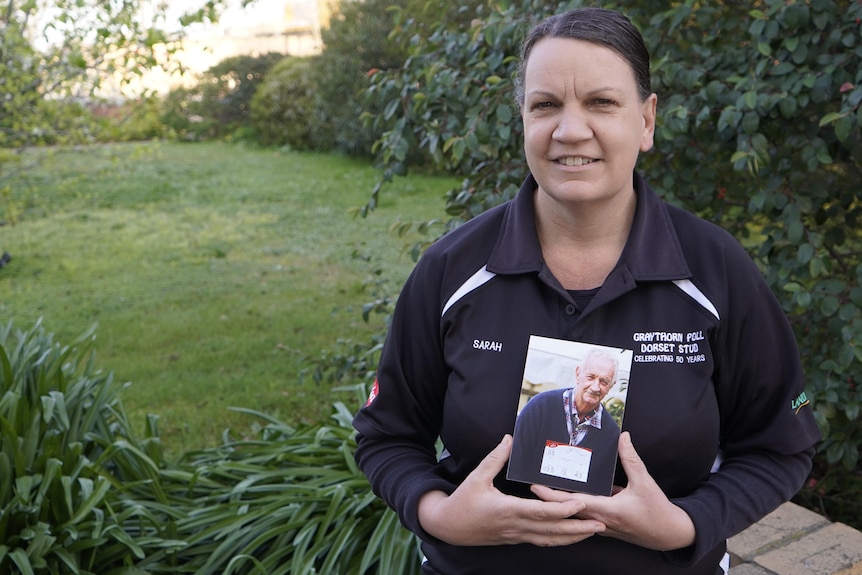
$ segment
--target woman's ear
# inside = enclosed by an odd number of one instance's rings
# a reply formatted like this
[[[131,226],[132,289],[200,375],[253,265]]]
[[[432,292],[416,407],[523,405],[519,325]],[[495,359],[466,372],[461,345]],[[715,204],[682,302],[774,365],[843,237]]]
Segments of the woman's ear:
[[[644,122],[644,129],[640,149],[643,153],[649,151],[654,146],[654,137],[656,121],[657,107],[657,95],[653,93],[642,103],[642,110]]]

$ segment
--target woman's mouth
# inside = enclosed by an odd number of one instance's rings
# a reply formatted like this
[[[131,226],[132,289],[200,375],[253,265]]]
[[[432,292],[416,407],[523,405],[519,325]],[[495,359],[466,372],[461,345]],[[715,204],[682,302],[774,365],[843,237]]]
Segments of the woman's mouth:
[[[557,162],[566,166],[574,167],[586,165],[598,161],[597,159],[581,157],[565,157],[557,159]]]

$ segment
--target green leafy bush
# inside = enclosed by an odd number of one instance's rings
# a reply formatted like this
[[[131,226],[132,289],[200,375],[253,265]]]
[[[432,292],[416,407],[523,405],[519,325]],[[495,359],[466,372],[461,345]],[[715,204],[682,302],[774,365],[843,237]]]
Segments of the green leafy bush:
[[[198,86],[192,87],[179,87],[172,90],[161,99],[159,107],[159,119],[165,129],[166,136],[181,141],[199,141],[214,137],[216,120],[205,116],[205,111],[202,92]]]
[[[230,57],[220,62],[201,75],[199,86],[201,96],[202,114],[205,119],[213,121],[214,136],[219,138],[232,136],[236,131],[249,123],[251,112],[251,102],[258,87],[262,85],[267,74],[273,66],[284,58],[283,54],[271,52],[257,56],[245,55]]]
[[[315,65],[315,58],[286,57],[273,67],[252,98],[250,106],[251,112],[250,117],[259,143],[268,146],[281,146],[286,145],[295,150],[313,150],[317,148],[316,139],[322,138],[320,131],[327,128],[315,122],[319,108],[316,94],[317,90],[314,73]]]
[[[161,106],[161,120],[178,139],[186,141],[235,138],[238,134],[248,136],[246,129],[251,120],[251,102],[258,87],[262,85],[267,74],[272,67],[284,58],[282,54],[271,52],[259,56],[243,55],[226,58],[200,75],[195,86],[175,88],[164,97]]]
[[[855,1],[789,3],[772,0],[744,13],[743,19],[734,3],[720,3],[696,9],[682,4],[658,13],[640,13],[656,58],[656,90],[666,95],[656,152],[646,157],[645,168],[664,195],[692,208],[731,231],[748,246],[793,322],[805,362],[809,396],[826,439],[821,446],[826,464],[841,463],[848,470],[857,466],[862,438],[858,384],[862,379],[862,244],[859,222],[862,210],[858,192],[862,174],[862,4]]]
[[[321,31],[324,48],[315,70],[316,82],[319,87],[320,111],[320,122],[329,128],[324,132],[329,141],[320,141],[323,149],[333,149],[355,156],[370,157],[372,144],[379,135],[372,132],[361,120],[361,114],[365,112],[363,95],[372,83],[370,79],[376,71],[400,67],[406,58],[406,50],[389,41],[389,34],[393,27],[392,6],[405,3],[380,0],[369,0],[361,3],[349,1],[340,2],[327,28]]]
[[[0,147],[13,149],[31,146],[84,144],[95,141],[97,125],[88,109],[76,100],[55,100],[33,99],[25,111],[20,113],[16,111],[8,115],[2,114],[4,108],[0,105]],[[28,126],[31,117],[38,117],[43,124],[38,126]]]
[[[328,26],[321,31],[324,51],[316,58],[313,72],[317,100],[314,113],[307,116],[315,149],[336,151],[358,157],[371,157],[373,144],[382,134],[363,121],[364,114],[378,114],[386,103],[377,98],[366,98],[366,93],[372,86],[372,79],[378,72],[401,69],[409,55],[409,42],[402,36],[392,34],[406,14],[420,25],[442,19],[453,29],[466,26],[476,5],[482,4],[485,0],[463,0],[456,3],[440,0],[367,0],[360,2],[342,0],[337,2]]]
[[[379,157],[385,166],[384,181],[405,172],[419,159],[430,161],[433,169],[467,176],[459,190],[452,190],[446,199],[450,228],[515,195],[527,168],[521,148],[522,130],[511,82],[516,70],[520,41],[531,25],[544,16],[559,12],[564,4],[551,5],[540,0],[532,0],[492,8],[479,6],[468,30],[461,30],[441,24],[421,37],[416,29],[421,24],[402,12],[396,28],[397,34],[412,42],[409,64],[400,69],[376,75],[368,96],[386,104],[379,114],[367,117],[376,130],[384,136],[375,144]],[[368,207],[374,208],[380,189],[375,190]]]
[[[166,130],[160,119],[160,100],[156,97],[125,101],[119,104],[101,103],[93,104],[88,107],[99,127],[96,137],[101,142],[124,142],[157,139],[166,136]]]

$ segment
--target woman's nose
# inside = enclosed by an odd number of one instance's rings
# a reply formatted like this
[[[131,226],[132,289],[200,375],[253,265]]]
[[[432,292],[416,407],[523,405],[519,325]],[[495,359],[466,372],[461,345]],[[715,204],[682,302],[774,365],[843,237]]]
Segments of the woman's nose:
[[[559,116],[559,121],[553,133],[554,138],[558,140],[569,141],[583,140],[592,137],[592,130],[585,114],[579,107],[566,105]]]

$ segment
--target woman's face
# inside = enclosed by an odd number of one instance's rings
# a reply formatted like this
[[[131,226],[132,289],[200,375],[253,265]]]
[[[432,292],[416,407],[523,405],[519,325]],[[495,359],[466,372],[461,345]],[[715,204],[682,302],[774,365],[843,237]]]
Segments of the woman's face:
[[[656,109],[656,95],[652,95],[644,102],[639,97],[633,71],[628,63],[615,52],[603,46],[586,41],[561,38],[545,38],[535,44],[527,60],[524,78],[525,95],[522,113],[524,130],[526,159],[541,191],[561,202],[580,202],[612,199],[633,190],[633,172],[638,154],[652,148]]]

